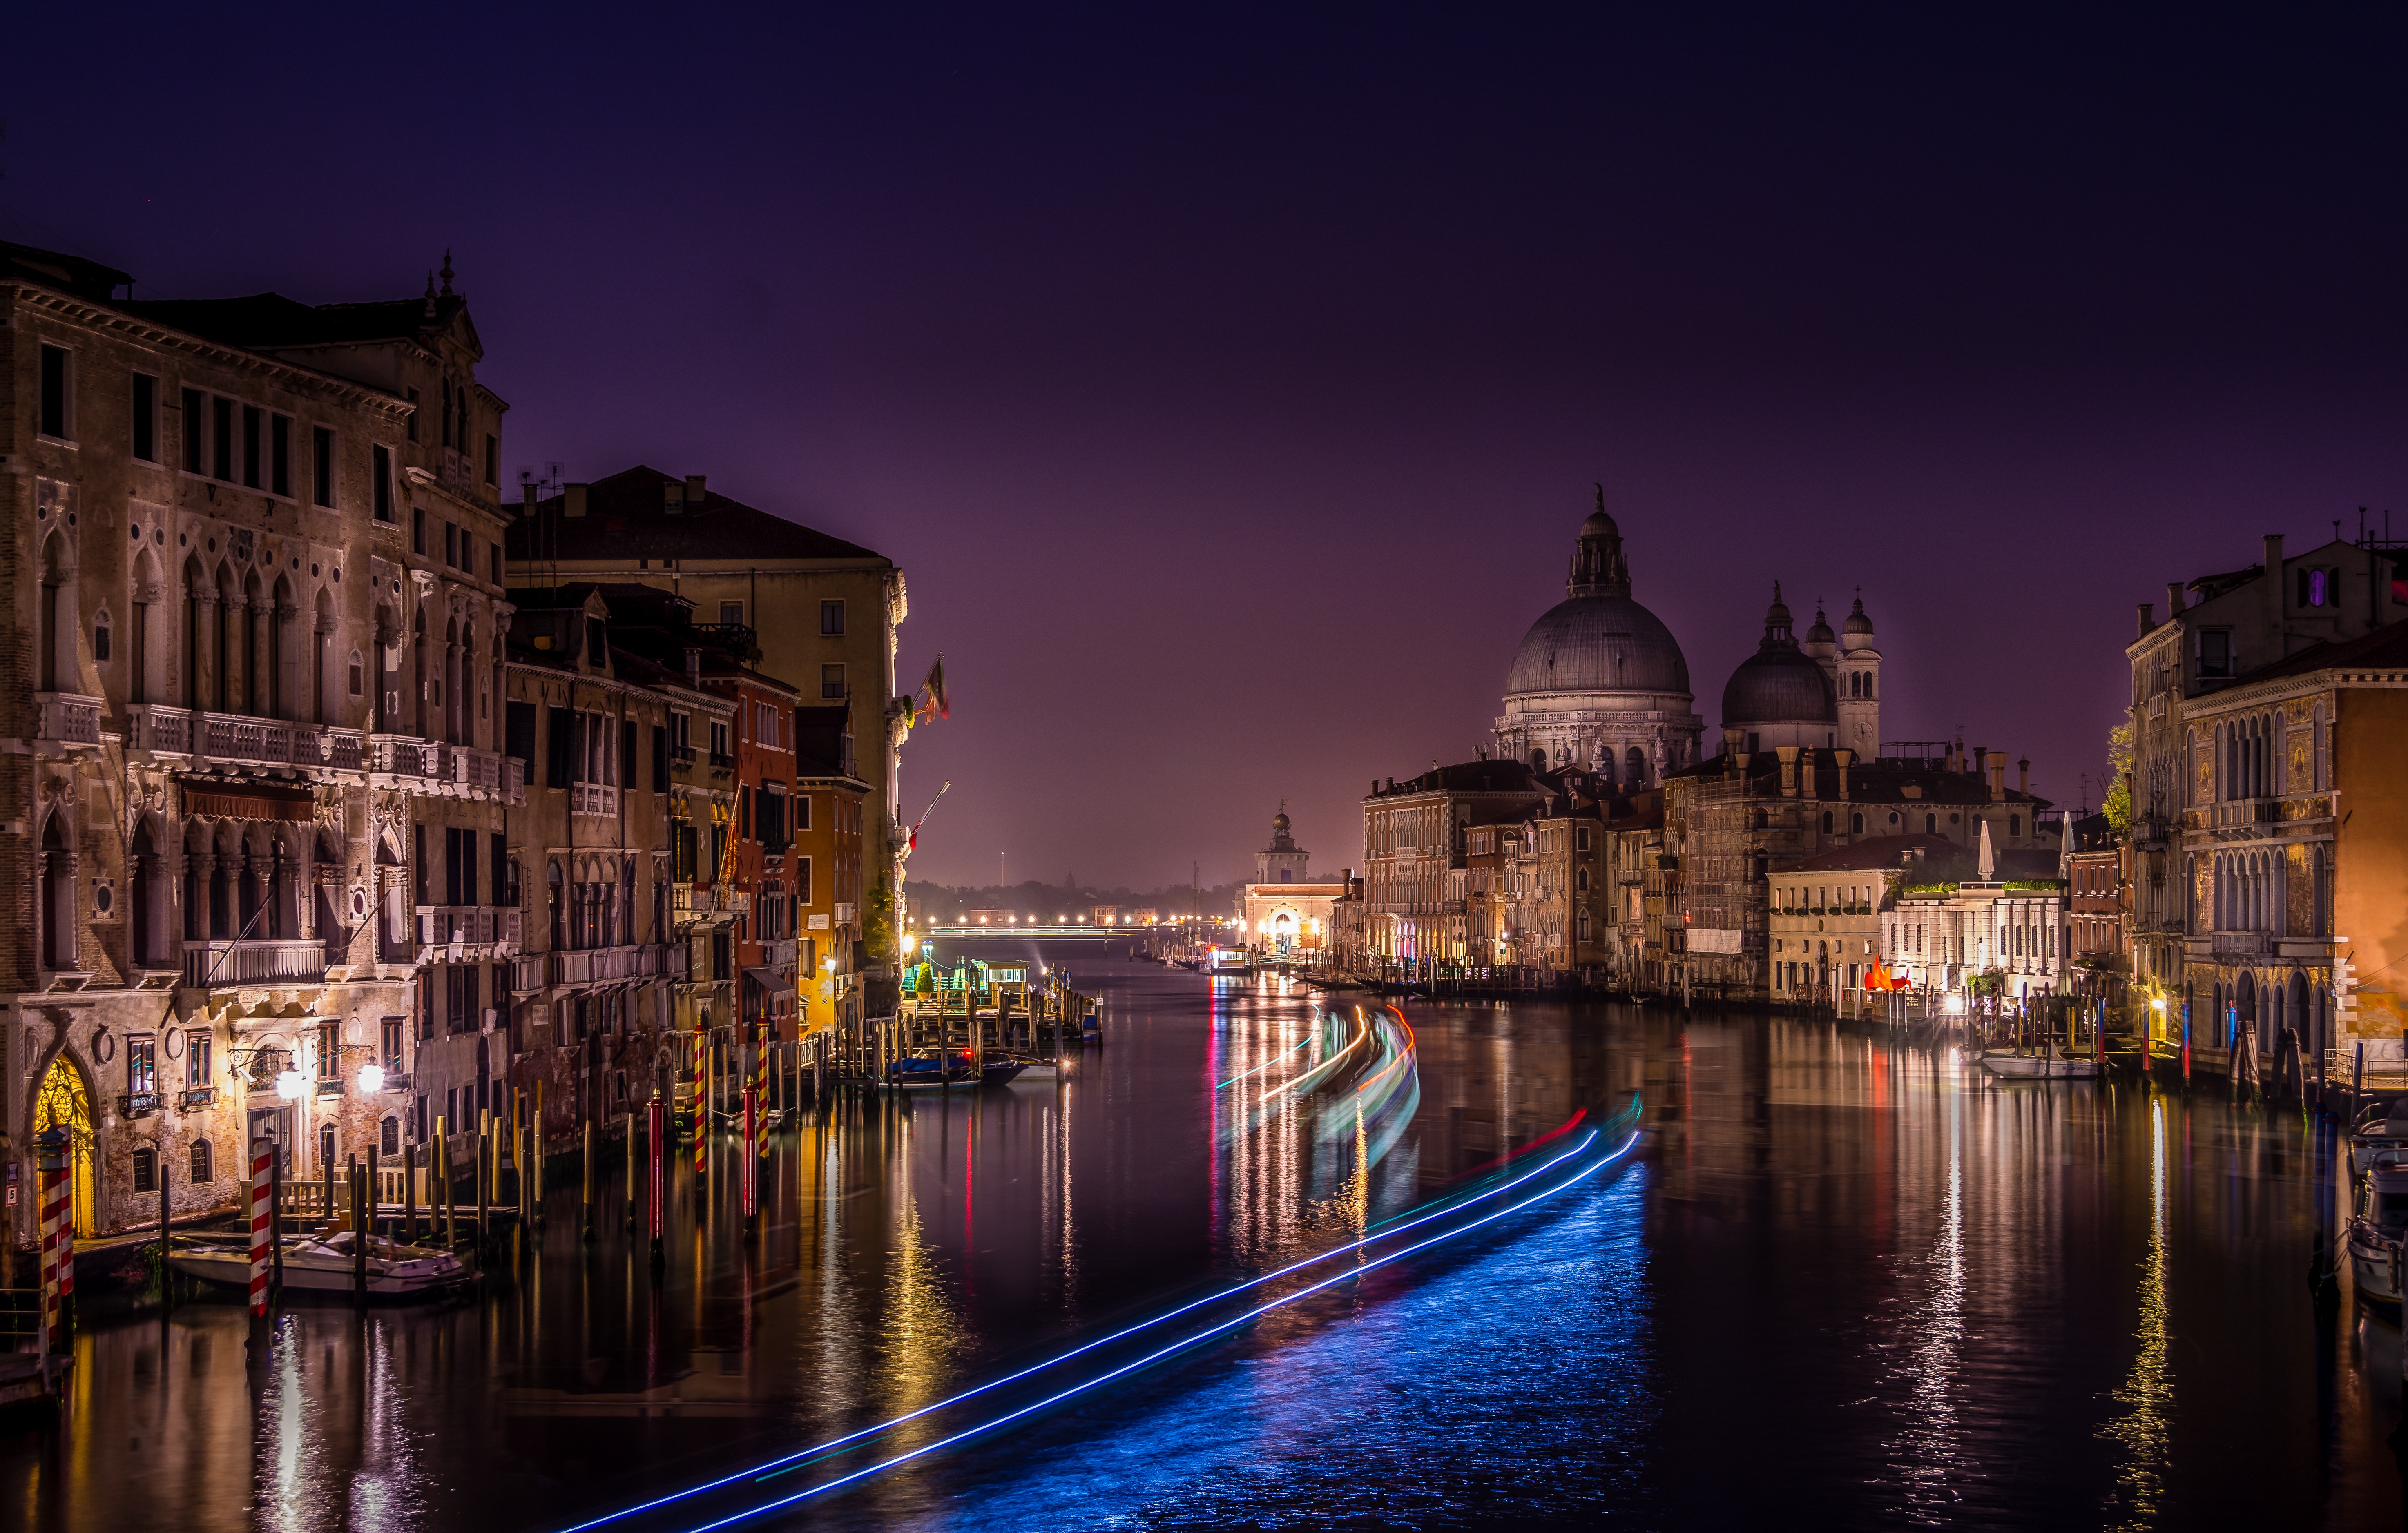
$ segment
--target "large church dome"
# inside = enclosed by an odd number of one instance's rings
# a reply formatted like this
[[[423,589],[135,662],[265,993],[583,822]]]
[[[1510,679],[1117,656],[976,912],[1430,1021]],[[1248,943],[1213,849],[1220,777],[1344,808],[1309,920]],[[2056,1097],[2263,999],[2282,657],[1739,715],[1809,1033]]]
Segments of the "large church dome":
[[[1630,575],[1618,525],[1604,510],[1600,489],[1598,507],[1581,526],[1563,598],[1530,625],[1511,661],[1498,737],[1512,757],[1549,770],[1580,764],[1620,784],[1638,785],[1692,761],[1698,730],[1685,660],[1675,638],[1661,620],[1632,598]]]
[[[1570,597],[1542,615],[1526,634],[1512,660],[1507,681],[1507,697],[1558,691],[1690,693],[1685,660],[1671,632],[1656,616],[1627,595],[1589,595]]]

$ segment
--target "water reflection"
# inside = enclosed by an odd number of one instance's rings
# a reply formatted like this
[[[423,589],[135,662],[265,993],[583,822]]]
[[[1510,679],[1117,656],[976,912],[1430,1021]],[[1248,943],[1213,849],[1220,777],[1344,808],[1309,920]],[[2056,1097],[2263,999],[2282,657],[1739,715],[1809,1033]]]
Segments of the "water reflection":
[[[580,1239],[572,1161],[540,1230],[502,1260],[518,1274],[450,1309],[297,1308],[257,1333],[232,1302],[87,1314],[77,1394],[58,1433],[0,1440],[0,1498],[26,1526],[556,1528],[948,1397],[1168,1306],[1340,1244],[1460,1177],[1641,1092],[1651,1131],[1641,1166],[1441,1250],[1377,1268],[1003,1436],[963,1443],[811,1508],[812,1526],[1325,1524],[1356,1517],[1434,1526],[1509,1514],[1539,1522],[1978,1523],[2363,1525],[2400,1517],[2399,1475],[2382,1443],[2399,1405],[2399,1332],[2351,1312],[2317,1330],[2300,1273],[2319,1224],[2310,1137],[2296,1119],[2121,1085],[2001,1085],[1870,1030],[1650,1008],[1410,1004],[1411,1069],[1397,1069],[1346,997],[1329,1029],[1297,990],[1080,960],[1081,983],[1101,996],[1109,1041],[1078,1079],[910,1100],[848,1100],[768,1141],[756,1234],[740,1229],[737,1151],[714,1145],[702,1181],[679,1158],[663,1261],[627,1230],[619,1152],[603,1159],[596,1239]],[[881,1443],[881,1455],[943,1439],[959,1421],[934,1416]],[[1355,1039],[1370,1064],[1294,1090]]]
[[[2104,1427],[2105,1433],[2128,1450],[2109,1507],[2122,1515],[2114,1526],[2135,1528],[2150,1526],[2157,1519],[2170,1438],[2173,1397],[2169,1352],[2166,1219],[2167,1203],[2165,1102],[2153,1098],[2148,1105],[2151,1144],[2148,1241],[2139,1288],[2138,1348],[2129,1373],[2113,1397],[2128,1408],[2125,1415]]]

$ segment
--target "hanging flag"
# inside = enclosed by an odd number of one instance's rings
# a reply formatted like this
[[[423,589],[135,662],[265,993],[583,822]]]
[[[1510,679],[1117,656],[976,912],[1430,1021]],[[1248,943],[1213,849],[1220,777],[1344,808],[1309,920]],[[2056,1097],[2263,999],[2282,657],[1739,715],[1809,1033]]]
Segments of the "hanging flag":
[[[924,684],[939,718],[950,719],[949,703],[946,693],[941,651],[933,665]]]

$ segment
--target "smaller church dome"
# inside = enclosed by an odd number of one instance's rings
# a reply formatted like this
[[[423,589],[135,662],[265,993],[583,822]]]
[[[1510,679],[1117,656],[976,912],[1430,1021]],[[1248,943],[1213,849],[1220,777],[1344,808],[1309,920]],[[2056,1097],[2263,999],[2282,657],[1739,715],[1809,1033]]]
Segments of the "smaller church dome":
[[[1783,724],[1831,724],[1837,722],[1836,696],[1819,664],[1797,648],[1762,649],[1736,668],[1725,691],[1721,710],[1725,727]]]
[[[1843,632],[1849,636],[1870,635],[1874,630],[1872,622],[1866,613],[1860,595],[1855,601],[1853,610],[1843,623]]]
[[[1600,509],[1595,511],[1584,520],[1581,532],[1582,537],[1598,536],[1619,537],[1618,525],[1609,514]]]
[[[1812,643],[1830,644],[1835,642],[1837,637],[1828,625],[1825,612],[1818,608],[1815,616],[1815,621],[1807,637],[1807,642]]]

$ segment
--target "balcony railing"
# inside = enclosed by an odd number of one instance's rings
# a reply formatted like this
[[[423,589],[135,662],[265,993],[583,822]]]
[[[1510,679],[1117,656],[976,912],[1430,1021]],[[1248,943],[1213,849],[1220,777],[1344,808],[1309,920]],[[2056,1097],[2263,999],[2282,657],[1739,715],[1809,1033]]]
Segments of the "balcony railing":
[[[216,1102],[217,1090],[213,1087],[195,1087],[184,1090],[179,1096],[179,1106],[180,1110],[191,1110],[210,1106]]]
[[[2262,957],[2267,953],[2270,940],[2267,933],[2256,931],[2216,931],[2210,934],[2212,953],[2217,957]]]
[[[764,955],[763,964],[771,967],[789,967],[796,962],[797,940],[794,938],[767,940],[762,944]]]
[[[708,758],[710,770],[716,773],[731,772],[736,765],[736,757],[731,753],[714,751],[710,752]]]
[[[662,944],[637,944],[555,952],[545,955],[550,967],[549,982],[557,985],[588,985],[659,976],[664,969]]]
[[[615,817],[618,811],[618,789],[612,783],[575,782],[569,785],[570,806],[572,814],[581,814]]]
[[[397,735],[367,736],[366,748],[371,771],[395,779],[404,788],[422,787],[424,791],[465,790],[467,794],[516,804],[523,802],[523,763],[503,753],[441,741]]]
[[[104,702],[102,698],[58,693],[36,693],[38,739],[67,744],[96,746],[100,743],[100,722]]]
[[[672,913],[680,915],[701,915],[734,911],[738,909],[735,902],[738,892],[724,885],[677,882],[672,885]]]
[[[188,754],[192,750],[192,715],[185,709],[156,705],[136,705],[127,709],[129,727],[127,745],[129,749],[169,754]]]
[[[669,747],[668,753],[673,764],[679,766],[691,767],[696,759],[696,750],[690,744],[677,744]]]
[[[213,939],[183,942],[183,984],[194,988],[298,980],[322,980],[326,967],[326,944],[321,940],[264,939],[247,940]]]
[[[161,1106],[161,1095],[155,1091],[120,1096],[119,1099],[121,1118],[131,1120],[148,1117],[158,1111]]]
[[[420,942],[430,946],[501,944],[513,949],[521,943],[523,915],[518,908],[478,906],[453,907],[416,907],[420,926]]]

